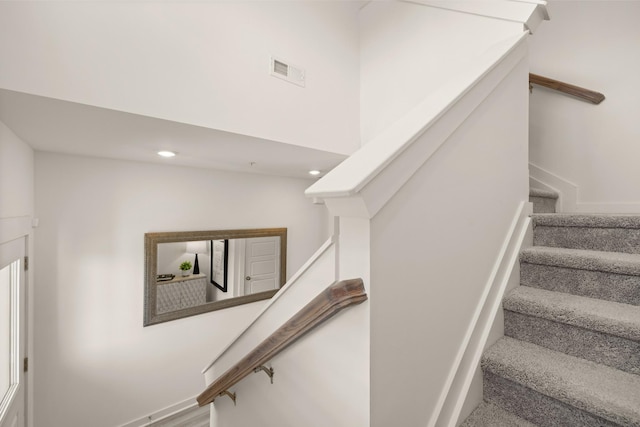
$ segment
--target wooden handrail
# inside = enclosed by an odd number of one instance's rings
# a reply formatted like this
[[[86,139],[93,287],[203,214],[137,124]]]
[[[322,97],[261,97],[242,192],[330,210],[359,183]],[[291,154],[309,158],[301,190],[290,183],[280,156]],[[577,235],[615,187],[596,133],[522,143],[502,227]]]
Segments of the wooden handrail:
[[[529,75],[529,80],[530,84],[534,84],[552,89],[586,100],[595,104],[600,104],[606,97],[601,93],[593,91],[556,80],[531,73]]]
[[[303,335],[343,309],[361,303],[367,299],[362,279],[352,279],[336,282],[328,287],[249,353],[212,383],[196,398],[200,407],[212,402],[219,396],[228,392],[230,388],[258,368],[267,362]]]

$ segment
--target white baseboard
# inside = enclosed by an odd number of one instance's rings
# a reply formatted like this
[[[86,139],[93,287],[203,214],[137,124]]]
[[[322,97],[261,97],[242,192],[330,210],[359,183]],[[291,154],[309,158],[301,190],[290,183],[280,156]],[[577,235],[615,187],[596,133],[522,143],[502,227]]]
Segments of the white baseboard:
[[[529,163],[529,171],[530,179],[534,180],[542,187],[556,192],[560,195],[556,206],[557,212],[576,212],[577,210],[578,186],[575,184],[532,163]]]
[[[196,397],[194,397],[175,404],[171,405],[140,418],[130,421],[117,427],[143,427],[148,425],[161,419],[169,417],[183,411],[197,407]]]
[[[636,214],[640,213],[640,203],[578,203],[576,207],[576,212],[581,213],[594,213],[617,214]]]
[[[532,163],[529,163],[529,168],[530,180],[536,183],[539,187],[557,192],[559,196],[558,202],[556,207],[558,212],[571,213],[626,213],[633,214],[640,213],[640,202],[588,203],[579,201],[579,186],[559,176]]]
[[[458,363],[454,365],[449,374],[447,382],[438,402],[437,410],[427,424],[431,427],[455,427],[458,421],[469,389],[493,325],[496,314],[500,308],[503,297],[513,270],[518,261],[519,253],[528,229],[532,212],[532,204],[528,202],[521,202],[512,221],[508,234],[504,241],[482,295],[471,323],[457,357]]]

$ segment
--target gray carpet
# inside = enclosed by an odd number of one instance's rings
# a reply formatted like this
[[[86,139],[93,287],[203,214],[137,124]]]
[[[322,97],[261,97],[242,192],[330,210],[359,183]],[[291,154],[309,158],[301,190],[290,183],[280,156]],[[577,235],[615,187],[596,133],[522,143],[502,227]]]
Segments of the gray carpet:
[[[640,216],[636,215],[610,214],[611,215],[595,214],[542,214],[533,216],[534,227],[538,226],[561,227],[576,227],[599,228],[612,228],[635,229],[640,229]]]
[[[620,425],[609,421],[536,391],[528,387],[509,380],[488,371],[484,373],[484,384],[483,388],[485,399],[502,408],[525,419],[539,427],[620,427]],[[487,425],[502,426],[499,422]]]
[[[534,214],[532,218],[534,230],[534,246],[542,246],[627,253],[640,253],[640,216],[618,215]]]
[[[557,200],[559,197],[558,193],[548,190],[532,187],[529,192],[529,197],[534,197],[547,198],[555,200]]]
[[[527,427],[535,427],[535,425],[506,411],[495,405],[483,402],[475,409],[471,416],[467,418],[461,427],[494,427],[498,426]]]
[[[575,408],[578,414],[583,411],[617,424],[627,426],[640,426],[640,376],[628,373],[521,341],[505,337],[500,340],[486,352],[481,363],[484,371],[529,388],[536,392]],[[577,425],[568,418],[561,426]],[[528,419],[527,414],[515,414]],[[531,406],[528,410],[535,411],[535,406]]]
[[[508,295],[503,302],[504,309],[560,322],[633,340],[640,341],[640,307],[607,301],[522,286],[519,286]]]
[[[529,195],[529,201],[533,203],[533,213],[556,213],[556,203],[558,198],[558,194],[554,192],[546,190],[531,188]]]
[[[523,251],[520,258],[521,262],[521,284],[527,286],[594,298],[640,306],[640,255],[558,248],[538,247],[533,247]]]
[[[513,311],[505,310],[505,336],[528,342],[556,351],[578,357],[634,374],[640,375],[640,342],[592,330],[574,326],[556,321],[524,314]]]
[[[597,215],[533,214],[534,246],[521,252],[521,286],[513,290],[503,301],[505,329],[505,336],[485,352],[482,358],[484,401],[462,425],[466,427],[499,426],[581,427],[640,426],[640,215]],[[530,195],[546,196],[533,191]]]
[[[580,250],[560,248],[538,247],[535,246],[522,251],[520,258],[522,262],[577,269],[640,276],[640,255],[610,252]]]

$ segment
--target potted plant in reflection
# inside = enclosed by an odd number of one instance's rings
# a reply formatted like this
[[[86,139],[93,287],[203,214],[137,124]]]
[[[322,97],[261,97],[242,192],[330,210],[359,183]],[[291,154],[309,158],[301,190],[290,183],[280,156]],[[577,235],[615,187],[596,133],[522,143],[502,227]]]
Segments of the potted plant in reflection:
[[[192,266],[191,262],[187,261],[185,261],[181,263],[179,267],[182,273],[183,278],[184,277],[189,276],[189,271],[191,270]]]

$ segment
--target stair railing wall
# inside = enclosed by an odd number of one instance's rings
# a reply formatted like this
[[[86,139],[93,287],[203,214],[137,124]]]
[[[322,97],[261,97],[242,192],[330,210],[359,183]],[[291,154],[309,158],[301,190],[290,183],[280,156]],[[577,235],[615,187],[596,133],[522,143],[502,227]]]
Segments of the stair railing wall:
[[[498,280],[494,270],[502,263],[503,249],[521,205],[528,198],[527,144],[528,126],[527,53],[526,32],[495,45],[462,73],[443,83],[439,90],[308,189],[307,196],[323,200],[335,219],[336,242],[316,259],[289,289],[205,371],[207,385],[226,371],[314,296],[323,278],[362,278],[369,300],[316,330],[270,361],[275,373],[273,385],[262,375],[250,375],[236,385],[238,409],[231,399],[216,399],[212,412],[213,426],[254,425],[269,416],[269,425],[342,426],[383,426],[395,424],[399,412],[407,425],[447,425],[456,418],[469,386],[465,380],[475,358],[466,357],[488,292]],[[451,399],[454,409],[439,417]],[[282,402],[295,402],[294,406],[282,408]]]
[[[229,390],[250,374],[264,371],[270,377],[273,384],[274,369],[264,367],[277,355],[283,351],[301,337],[332,317],[345,308],[362,303],[368,298],[361,279],[351,279],[337,282],[328,287],[300,310],[272,334],[211,384],[198,396],[197,400],[200,406],[213,403],[216,398],[226,395],[232,397],[235,404],[236,395]]]
[[[366,302],[344,312],[310,332],[292,345],[264,363],[266,370],[273,369],[273,382],[261,371],[247,376],[235,385],[227,387],[229,392],[236,395],[236,404],[225,395],[217,398],[211,408],[212,426],[221,427],[237,425],[265,425],[267,419],[275,425],[304,425],[310,427],[322,427],[328,424],[339,425],[346,421],[349,425],[360,426],[369,425],[369,318],[368,303]],[[258,345],[269,341],[269,337],[315,297],[339,277],[359,277],[345,275],[354,272],[340,269],[339,256],[349,253],[348,231],[344,232],[336,220],[334,235],[292,278],[261,312],[246,328],[204,371],[206,384],[211,386]],[[363,271],[362,262],[352,257],[350,264],[358,271]],[[293,402],[305,411],[293,411],[282,402]],[[363,278],[366,289],[369,276]],[[364,254],[357,252],[355,256],[363,258]]]
[[[260,323],[263,316],[273,311],[271,307],[277,305],[279,300],[303,277],[309,274],[309,270],[314,266],[314,272],[317,267],[316,263],[320,265],[330,264],[320,268],[324,273],[319,276],[331,280],[336,280],[336,276],[333,258],[335,258],[335,248],[337,240],[336,236],[332,235],[309,259],[287,282],[272,298],[270,298],[261,311],[252,319],[247,323],[237,336],[230,341],[212,360],[201,372],[206,375],[215,364],[225,364],[221,360],[225,358],[226,353],[236,347],[241,346],[247,332],[252,330],[254,326]],[[264,330],[262,339],[275,330],[272,328],[270,332]],[[212,378],[205,376],[207,383],[211,382]],[[246,344],[245,350],[249,348],[252,344]],[[278,320],[285,321],[284,317]]]
[[[308,197],[323,198],[332,215],[339,217],[342,232],[348,229],[347,221],[368,221],[369,239],[371,333],[371,426],[394,425],[400,412],[406,425],[447,425],[457,417],[470,385],[466,380],[468,372],[474,370],[474,357],[467,357],[469,345],[473,343],[471,354],[480,354],[482,345],[471,337],[486,326],[476,328],[489,290],[502,280],[493,271],[511,259],[515,245],[510,245],[510,252],[502,251],[514,222],[521,216],[521,205],[528,197],[527,146],[528,125],[527,48],[524,35],[494,47],[462,76],[444,84],[441,89],[307,190]],[[453,408],[440,418],[443,407]]]

